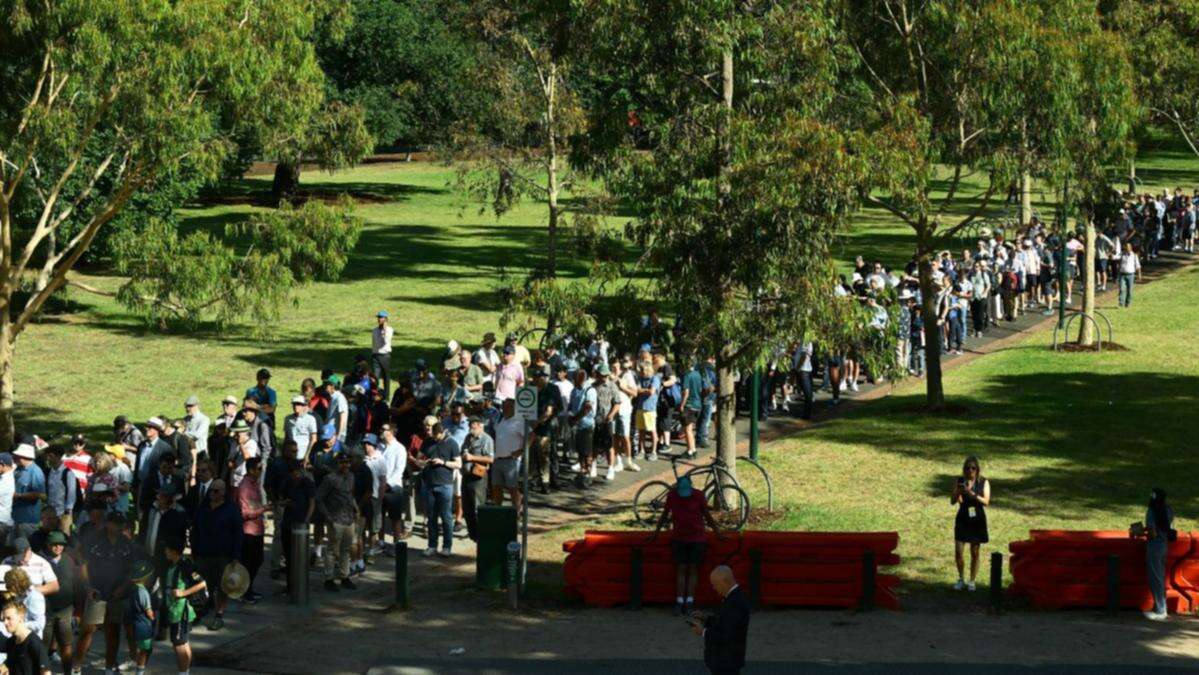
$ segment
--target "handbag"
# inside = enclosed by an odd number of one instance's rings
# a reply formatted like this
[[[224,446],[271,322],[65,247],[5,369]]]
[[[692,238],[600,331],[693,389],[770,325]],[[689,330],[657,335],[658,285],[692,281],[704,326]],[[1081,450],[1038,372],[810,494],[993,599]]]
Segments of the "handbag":
[[[485,478],[488,473],[488,469],[487,465],[475,462],[471,464],[470,473],[473,477],[480,479]]]

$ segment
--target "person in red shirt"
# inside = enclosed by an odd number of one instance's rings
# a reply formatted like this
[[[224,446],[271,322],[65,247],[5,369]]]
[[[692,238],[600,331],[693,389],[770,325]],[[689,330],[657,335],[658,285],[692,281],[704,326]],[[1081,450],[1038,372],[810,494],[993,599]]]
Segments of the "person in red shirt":
[[[689,477],[685,476],[678,480],[675,487],[669,494],[657,528],[659,532],[669,519],[672,523],[671,536],[671,546],[676,568],[676,608],[680,615],[686,616],[694,604],[694,593],[698,578],[698,569],[703,560],[706,543],[705,521],[715,533],[718,529],[709,512],[702,492],[694,490]]]

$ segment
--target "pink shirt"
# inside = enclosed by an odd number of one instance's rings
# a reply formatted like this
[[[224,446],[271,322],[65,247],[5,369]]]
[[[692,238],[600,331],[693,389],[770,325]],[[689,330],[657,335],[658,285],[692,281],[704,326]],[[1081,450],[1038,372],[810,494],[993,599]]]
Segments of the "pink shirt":
[[[261,484],[254,480],[243,480],[234,491],[243,517],[243,534],[253,536],[264,536],[264,517],[265,509],[263,503],[263,494]]]
[[[498,403],[515,396],[516,387],[524,384],[524,380],[523,367],[516,360],[506,365],[501,365],[497,371],[496,376],[495,400]]]

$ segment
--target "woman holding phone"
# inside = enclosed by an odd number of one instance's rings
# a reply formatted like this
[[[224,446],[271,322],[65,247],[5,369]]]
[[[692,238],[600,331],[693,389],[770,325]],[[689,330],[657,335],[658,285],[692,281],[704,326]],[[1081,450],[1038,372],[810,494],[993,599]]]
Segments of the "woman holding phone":
[[[979,563],[979,553],[981,544],[989,542],[985,508],[989,504],[991,495],[989,483],[981,474],[978,458],[971,456],[964,461],[961,477],[956,480],[951,499],[951,504],[959,505],[954,527],[955,549],[955,559],[959,577],[954,586],[955,590],[967,589],[974,592]],[[964,580],[964,547],[970,546],[970,580],[967,584]]]

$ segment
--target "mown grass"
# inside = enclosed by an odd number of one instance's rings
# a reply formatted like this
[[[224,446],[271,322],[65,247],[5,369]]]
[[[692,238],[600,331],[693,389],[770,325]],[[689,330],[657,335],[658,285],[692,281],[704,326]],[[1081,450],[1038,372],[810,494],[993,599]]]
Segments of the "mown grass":
[[[179,332],[148,328],[110,299],[71,290],[71,299],[85,307],[76,313],[42,318],[18,341],[15,380],[19,429],[51,436],[78,430],[102,434],[117,413],[141,420],[155,414],[181,415],[183,399],[195,392],[211,413],[223,394],[239,394],[252,384],[256,368],[269,367],[279,393],[295,391],[303,377],[316,375],[323,367],[348,368],[354,354],[368,351],[374,312],[385,307],[391,312],[396,331],[394,363],[401,368],[418,356],[437,357],[450,337],[472,347],[487,330],[495,330],[499,311],[496,287],[503,274],[521,275],[537,262],[545,245],[544,205],[525,201],[499,220],[453,189],[453,170],[436,163],[370,164],[334,174],[307,172],[301,182],[324,192],[345,189],[371,195],[358,208],[367,225],[341,281],[303,287],[279,319],[267,326],[263,338],[241,328]],[[838,245],[839,259],[846,266],[857,253],[901,265],[910,253],[910,234],[903,224],[876,210],[864,210]],[[1154,185],[1197,184],[1196,163],[1172,146],[1155,149],[1140,160],[1139,171]],[[218,228],[248,216],[256,207],[240,204],[181,208],[185,228]],[[955,211],[968,210],[984,178],[975,175],[962,189]],[[588,268],[567,253],[560,267],[563,277],[580,278]],[[230,192],[265,190],[267,177],[246,180]],[[119,280],[101,275],[83,276],[100,287],[115,288]],[[1000,216],[1006,208],[1000,203],[990,215]],[[608,221],[616,228],[623,220],[614,217]],[[1047,213],[1048,200],[1037,207]]]

